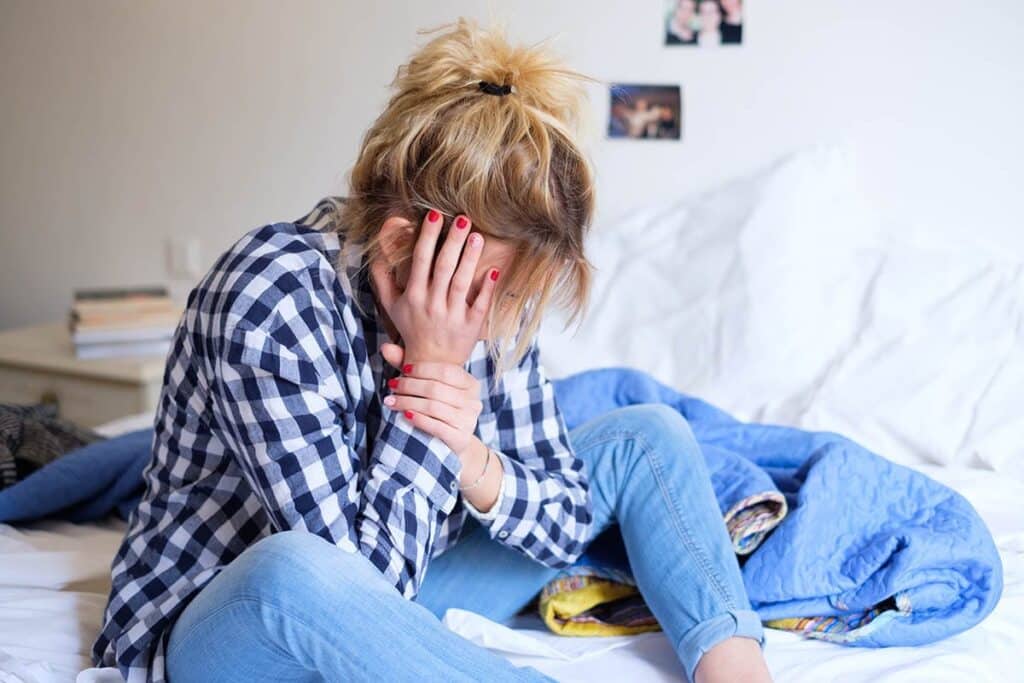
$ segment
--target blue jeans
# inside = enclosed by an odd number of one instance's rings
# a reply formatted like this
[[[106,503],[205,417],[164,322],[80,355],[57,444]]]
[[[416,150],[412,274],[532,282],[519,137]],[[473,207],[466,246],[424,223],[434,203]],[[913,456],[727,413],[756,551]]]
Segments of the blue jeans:
[[[172,628],[166,657],[170,683],[247,680],[530,681],[550,680],[532,668],[521,668],[447,630],[438,620],[449,607],[465,608],[500,622],[510,619],[559,571],[545,567],[490,539],[485,529],[471,519],[474,527],[456,545],[431,562],[415,601],[405,600],[362,555],[345,552],[312,534],[292,531],[273,534],[248,548],[205,586],[183,611]],[[676,410],[661,404],[643,404],[616,409],[577,427],[569,435],[574,451],[586,462],[594,505],[593,537],[617,523],[640,591],[672,644],[690,681],[702,655],[719,642],[736,635],[764,642],[761,622],[750,606],[703,458],[687,422]]]

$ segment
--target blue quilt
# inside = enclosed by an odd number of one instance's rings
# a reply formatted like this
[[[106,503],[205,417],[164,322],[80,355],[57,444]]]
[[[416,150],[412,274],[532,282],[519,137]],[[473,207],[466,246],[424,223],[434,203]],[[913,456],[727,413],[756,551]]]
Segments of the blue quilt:
[[[973,507],[958,493],[913,470],[892,463],[839,434],[742,422],[705,402],[672,389],[640,370],[609,366],[554,380],[556,397],[569,429],[610,410],[637,403],[665,403],[686,416],[704,453],[725,520],[743,519],[752,508],[755,532],[733,536],[751,603],[765,622],[796,621],[808,635],[859,646],[874,647],[923,644],[944,638],[976,625],[996,606],[1002,590],[1002,565],[990,533]],[[81,523],[115,513],[126,519],[142,493],[142,472],[149,459],[153,431],[148,428],[88,445],[67,454],[0,493],[0,523],[55,517]],[[577,565],[590,571],[629,572],[622,544],[602,542],[583,556]]]

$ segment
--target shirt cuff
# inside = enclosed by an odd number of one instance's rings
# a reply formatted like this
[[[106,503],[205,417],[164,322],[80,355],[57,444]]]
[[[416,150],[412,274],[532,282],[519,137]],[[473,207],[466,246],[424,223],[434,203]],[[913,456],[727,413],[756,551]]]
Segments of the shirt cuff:
[[[380,481],[391,479],[403,482],[425,498],[435,508],[447,515],[451,513],[458,499],[458,480],[462,465],[458,457],[441,439],[416,428],[409,421],[399,417],[399,411],[385,411],[370,462],[370,479]]]
[[[510,531],[507,527],[515,526],[512,516],[512,512],[516,488],[516,476],[512,460],[507,455],[496,449],[492,449],[496,458],[501,465],[503,470],[498,496],[488,512],[481,512],[463,495],[463,503],[468,512],[485,526],[489,528],[491,538],[497,538],[503,540],[508,538]]]

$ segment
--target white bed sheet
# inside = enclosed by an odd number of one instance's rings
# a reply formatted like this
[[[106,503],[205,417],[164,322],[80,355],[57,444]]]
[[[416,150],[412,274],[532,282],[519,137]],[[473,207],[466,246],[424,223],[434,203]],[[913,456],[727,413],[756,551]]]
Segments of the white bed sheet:
[[[47,683],[73,681],[92,683],[121,680],[115,670],[90,669],[89,650],[98,630],[109,587],[109,565],[124,530],[124,523],[113,518],[102,523],[78,525],[51,521],[16,527],[0,524],[0,682]],[[806,640],[785,632],[769,631],[766,653],[770,667],[777,681],[900,681],[1024,681],[1020,652],[1024,652],[1024,516],[1021,512],[1024,483],[989,471],[921,465],[916,468],[962,492],[974,504],[992,531],[1004,562],[1005,588],[1002,600],[990,617],[975,629],[927,647],[862,650]],[[545,632],[537,620],[521,620],[511,629],[471,614],[452,610],[444,622],[461,635],[501,653],[517,665],[530,665],[561,681],[684,681],[667,641],[659,632],[625,639],[568,639]],[[109,434],[149,425],[150,416],[135,416],[107,426],[102,430]]]

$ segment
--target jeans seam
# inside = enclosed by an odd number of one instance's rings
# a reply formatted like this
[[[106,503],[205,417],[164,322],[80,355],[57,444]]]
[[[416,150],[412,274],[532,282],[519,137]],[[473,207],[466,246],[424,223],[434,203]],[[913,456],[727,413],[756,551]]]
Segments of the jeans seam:
[[[673,518],[673,524],[688,551],[696,558],[697,562],[707,581],[711,584],[730,611],[735,611],[737,607],[720,580],[712,570],[710,560],[693,540],[693,534],[680,511],[674,499],[669,493],[657,457],[651,457],[657,451],[639,430],[617,430],[611,433],[605,433],[607,437],[591,445],[596,445],[623,436],[639,441],[643,448],[645,457],[654,461],[651,465],[656,480],[664,498],[669,504],[674,513]]]
[[[721,579],[713,570],[711,561],[700,545],[695,543],[692,530],[679,509],[677,502],[670,496],[661,468],[661,463],[658,457],[657,450],[651,446],[641,435],[639,439],[649,450],[647,457],[653,461],[652,467],[664,496],[669,499],[675,509],[674,522],[682,526],[681,535],[685,532],[685,540],[689,542],[689,550],[697,556],[699,560],[706,577],[710,580],[731,612],[736,610],[736,605],[721,581]],[[701,453],[697,457],[703,457]]]

